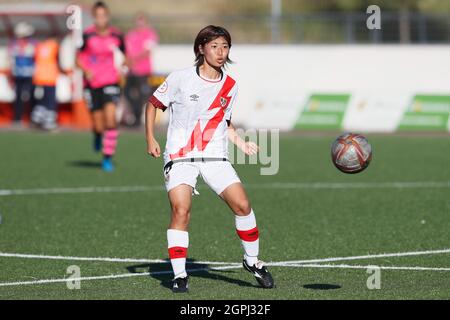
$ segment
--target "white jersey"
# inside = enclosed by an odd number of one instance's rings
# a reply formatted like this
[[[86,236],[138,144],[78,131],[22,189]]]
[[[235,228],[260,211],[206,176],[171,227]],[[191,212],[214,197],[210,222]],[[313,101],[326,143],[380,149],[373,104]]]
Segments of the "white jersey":
[[[223,72],[221,79],[216,81],[207,80],[201,77],[196,67],[192,67],[172,72],[153,94],[149,101],[156,107],[164,110],[168,108],[170,112],[169,124],[167,134],[167,140],[164,155],[164,163],[181,158],[207,157],[216,158],[228,158],[228,146],[227,121],[231,120],[232,108],[237,92],[237,82]]]

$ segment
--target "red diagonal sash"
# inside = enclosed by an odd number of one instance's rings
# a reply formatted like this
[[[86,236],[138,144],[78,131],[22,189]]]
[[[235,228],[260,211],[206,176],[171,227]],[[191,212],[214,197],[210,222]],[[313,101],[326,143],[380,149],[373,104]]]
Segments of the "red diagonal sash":
[[[202,132],[201,127],[200,120],[198,120],[193,130],[189,139],[184,147],[181,147],[179,151],[170,155],[171,160],[182,157],[193,150],[196,146],[199,151],[204,150],[212,138],[215,131],[225,115],[225,111],[231,101],[231,97],[229,94],[235,83],[235,80],[227,76],[227,77],[221,89],[208,109],[209,110],[217,108],[219,109],[215,115],[208,121]]]

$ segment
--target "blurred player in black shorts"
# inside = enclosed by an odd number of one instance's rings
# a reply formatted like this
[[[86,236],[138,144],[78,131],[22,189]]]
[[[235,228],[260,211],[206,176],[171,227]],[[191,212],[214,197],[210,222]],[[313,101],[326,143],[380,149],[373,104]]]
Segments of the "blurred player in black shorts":
[[[102,148],[103,156],[102,167],[104,171],[110,172],[114,170],[112,161],[112,157],[115,153],[119,133],[117,129],[116,116],[116,108],[120,95],[120,89],[119,85],[120,77],[119,71],[115,64],[115,51],[118,50],[125,52],[125,47],[122,34],[116,29],[109,25],[110,16],[108,7],[102,2],[98,2],[93,6],[92,13],[94,18],[95,24],[84,31],[83,36],[83,45],[80,49],[77,60],[78,66],[83,70],[87,85],[85,92],[85,99],[90,107],[93,121],[94,141],[94,149],[99,152]]]

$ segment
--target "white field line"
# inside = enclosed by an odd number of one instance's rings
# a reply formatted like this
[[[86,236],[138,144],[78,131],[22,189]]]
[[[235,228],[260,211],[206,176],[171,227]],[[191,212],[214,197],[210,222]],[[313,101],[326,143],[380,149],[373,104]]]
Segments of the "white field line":
[[[267,266],[289,267],[312,268],[327,268],[350,269],[360,269],[377,268],[385,270],[399,270],[422,271],[450,271],[450,268],[432,267],[425,267],[415,266],[411,267],[405,266],[389,266],[367,265],[358,265],[336,264],[282,264],[278,263],[275,265],[268,263]]]
[[[444,181],[440,182],[434,181],[428,182],[354,182],[350,183],[328,182],[315,182],[309,183],[293,182],[267,183],[244,185],[247,187],[254,189],[265,189],[269,188],[280,189],[350,189],[369,189],[374,188],[389,189],[394,188],[400,189],[433,188],[450,188],[450,181]]]
[[[288,182],[252,184],[244,184],[246,188],[253,189],[370,189],[374,188],[389,189],[400,189],[435,188],[450,188],[450,181],[442,182],[430,181],[432,182],[371,182],[349,183],[328,182],[306,183]],[[37,188],[31,189],[0,189],[0,196],[36,195],[59,194],[97,193],[105,193],[120,192],[118,193],[131,192],[165,191],[164,186],[108,186],[86,187]]]
[[[33,259],[63,260],[76,261],[86,261],[109,262],[114,262],[137,263],[164,263],[168,264],[171,262],[166,260],[160,259],[144,259],[122,258],[98,257],[87,257],[65,256],[58,256],[46,255],[30,254],[6,253],[0,252],[0,257],[22,258]],[[218,265],[236,265],[241,263],[236,263],[205,261],[187,261],[186,264],[195,264]]]
[[[450,253],[450,249],[442,249],[438,250],[415,251],[409,252],[389,253],[354,256],[326,258],[303,260],[296,260],[276,262],[268,262],[267,265],[275,266],[289,264],[305,264],[342,261],[358,260],[382,258],[426,255]],[[144,259],[122,258],[100,257],[87,257],[65,256],[44,255],[34,254],[8,253],[0,252],[0,257],[24,258],[35,259],[63,260],[76,261],[90,261],[113,262],[142,263],[169,263],[169,261],[160,259]],[[240,263],[226,262],[200,261],[187,261],[187,264],[225,265],[230,266],[240,265]]]
[[[275,266],[278,264],[302,264],[315,263],[332,262],[343,261],[358,260],[371,259],[392,257],[396,257],[415,256],[424,255],[439,254],[450,253],[450,249],[442,249],[440,250],[414,251],[412,252],[388,253],[367,255],[342,257],[326,258],[307,260],[299,260],[279,262],[271,262],[271,265]]]
[[[157,271],[153,272],[133,273],[118,274],[114,275],[97,276],[87,277],[71,278],[51,279],[47,279],[28,281],[8,282],[0,283],[0,287],[11,286],[33,285],[38,284],[58,283],[67,282],[83,281],[112,279],[133,277],[142,276],[147,276],[167,274],[173,274],[173,271]],[[196,272],[214,270],[223,270],[236,268],[240,268],[242,266],[226,266],[224,267],[208,268],[204,268],[188,269],[187,272]]]
[[[0,283],[0,287],[13,286],[34,285],[39,284],[58,283],[80,281],[100,280],[111,279],[126,278],[140,276],[148,276],[166,274],[172,274],[172,271],[157,271],[155,272],[133,273],[99,276],[73,278],[51,279],[46,279],[30,281],[8,282]],[[395,266],[353,265],[312,264],[311,264],[285,264],[276,266],[281,267],[289,267],[312,268],[326,268],[349,269],[360,269],[377,268],[385,270],[397,270],[420,271],[450,271],[450,268],[415,267]],[[187,272],[189,273],[205,271],[216,271],[242,268],[241,264],[228,266],[208,268],[188,269]]]
[[[363,269],[373,268],[373,265],[348,265],[342,264],[338,265],[328,264],[312,264],[312,262],[325,262],[351,260],[368,259],[384,257],[390,257],[413,256],[430,254],[449,253],[450,249],[444,249],[440,250],[435,250],[395,253],[381,254],[361,256],[343,257],[294,261],[274,262],[266,263],[267,266],[290,267],[317,268]],[[41,284],[79,281],[99,280],[121,278],[150,275],[167,274],[173,273],[170,271],[155,271],[157,272],[137,273],[131,273],[112,275],[74,278],[52,279],[47,279],[30,281],[10,282],[0,283],[0,287],[7,286],[15,286]],[[0,253],[0,256],[5,257],[40,259],[87,261],[127,262],[140,263],[168,263],[168,261],[157,259],[152,260],[146,259],[132,259],[89,257],[54,256],[44,255],[23,254],[9,253]],[[198,261],[200,262],[187,262],[191,264],[200,263],[215,265],[219,264],[224,265],[219,267],[190,269],[189,272],[210,271],[218,270],[237,269],[243,267],[237,263]],[[375,266],[381,269],[388,270],[434,271],[450,271],[450,268],[417,267],[393,266]]]
[[[75,187],[47,188],[21,189],[0,189],[0,196],[25,195],[33,195],[60,194],[66,194],[89,193],[101,193],[124,192],[136,192],[159,191],[163,191],[165,190],[163,186],[102,186],[104,187],[99,186],[97,187]]]

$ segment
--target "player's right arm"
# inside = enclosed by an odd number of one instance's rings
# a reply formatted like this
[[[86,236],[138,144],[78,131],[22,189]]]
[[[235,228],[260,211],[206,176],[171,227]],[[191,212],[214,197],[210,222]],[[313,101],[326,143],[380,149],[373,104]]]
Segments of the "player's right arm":
[[[160,157],[161,151],[159,144],[157,141],[154,136],[154,129],[156,113],[156,107],[150,102],[146,103],[145,120],[146,137],[147,143],[147,152],[153,157]]]
[[[81,69],[83,73],[86,78],[86,79],[91,80],[92,76],[92,72],[84,66],[84,65],[82,61],[78,55],[76,59],[76,64],[79,69]]]
[[[83,33],[83,42],[82,46],[78,49],[76,56],[76,65],[83,73],[86,79],[91,80],[92,78],[92,72],[87,68],[86,67],[81,56],[86,53],[88,37],[86,33]]]
[[[160,157],[161,151],[160,147],[154,136],[154,128],[156,113],[157,109],[165,110],[171,105],[174,100],[175,93],[177,90],[177,83],[176,76],[172,72],[161,85],[157,89],[150,98],[146,105],[145,118],[146,135],[147,143],[147,152],[154,157]]]

